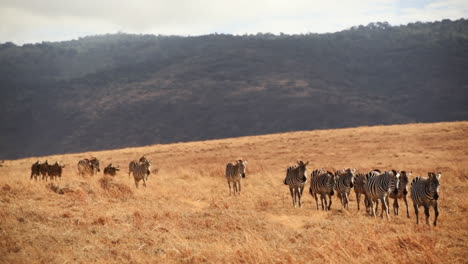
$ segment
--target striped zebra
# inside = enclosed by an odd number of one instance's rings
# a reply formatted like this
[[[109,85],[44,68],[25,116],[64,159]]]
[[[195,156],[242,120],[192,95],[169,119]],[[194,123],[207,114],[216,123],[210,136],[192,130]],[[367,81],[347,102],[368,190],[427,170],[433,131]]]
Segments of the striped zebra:
[[[334,178],[335,183],[334,188],[337,193],[337,195],[340,200],[343,207],[343,208],[347,209],[349,208],[348,203],[349,205],[349,194],[351,190],[354,186],[354,181],[356,169],[351,169],[349,168],[347,169],[335,172],[335,180]]]
[[[354,181],[354,191],[356,195],[357,207],[358,210],[360,210],[360,207],[361,195],[364,195],[364,202],[367,209],[368,207],[368,202],[365,190],[365,186],[366,174],[362,173],[363,172],[360,172],[356,173]]]
[[[146,186],[146,182],[147,184],[148,177],[151,172],[151,161],[149,160],[145,160],[147,161],[137,164],[133,169],[133,175],[135,183],[136,188],[138,188],[139,181],[142,180],[143,180],[143,186],[147,187]]]
[[[130,177],[133,172],[134,167],[139,164],[145,162],[149,160],[143,155],[139,160],[139,161],[134,160],[129,163],[129,168],[128,175],[129,179]]]
[[[47,180],[48,172],[49,165],[47,160],[46,159],[45,163],[40,164],[40,169],[39,169],[42,176],[42,180]]]
[[[379,173],[375,171],[370,172],[367,176],[366,180],[365,189],[367,196],[371,213],[372,216],[376,217],[376,208],[378,205],[377,201],[380,200],[382,204],[381,209],[382,207],[381,216],[383,219],[384,210],[388,220],[389,218],[389,210],[387,202],[387,197],[391,191],[398,191],[399,179],[400,173],[394,170],[390,171],[387,171],[383,173]],[[376,206],[374,208],[374,202],[376,202]]]
[[[237,161],[229,163],[226,166],[226,178],[228,183],[230,194],[231,196],[231,182],[233,183],[234,195],[240,195],[241,189],[241,179],[246,177],[246,168],[248,161],[238,160]]]
[[[40,169],[41,165],[38,160],[37,162],[36,160],[36,162],[32,164],[31,169],[31,173],[30,180],[34,179],[33,178],[37,181],[37,180],[40,175]]]
[[[78,169],[79,175],[83,176],[88,175],[92,176],[96,174],[98,172],[100,172],[100,163],[98,159],[94,157],[90,159],[84,159],[79,161],[77,165]]]
[[[426,224],[430,225],[429,224],[430,210],[430,206],[434,207],[435,214],[434,225],[435,227],[437,225],[437,221],[439,214],[439,202],[438,202],[440,190],[440,180],[442,175],[440,172],[436,175],[433,171],[428,173],[429,178],[422,177],[418,177],[413,179],[411,189],[411,197],[413,204],[416,216],[416,223],[419,224],[419,207],[424,205],[424,210],[426,218]]]
[[[318,200],[318,196],[320,193],[320,197],[322,209],[326,211],[331,209],[332,201],[332,197],[334,194],[333,186],[334,188],[334,175],[332,172],[321,169],[317,169],[312,172],[311,177],[311,181],[310,185],[309,192],[316,200],[317,210],[319,210]],[[329,203],[327,203],[327,195],[328,197]]]
[[[412,174],[412,172],[407,173],[406,171],[401,171],[400,173],[398,190],[394,191],[390,193],[389,198],[395,199],[394,200],[393,207],[395,216],[399,214],[399,206],[398,199],[403,199],[404,203],[405,201],[407,217],[410,218],[407,196],[409,187],[409,178]]]
[[[302,207],[302,203],[301,199],[304,188],[308,180],[307,177],[307,166],[309,163],[309,161],[305,162],[301,161],[297,161],[297,165],[292,166],[288,168],[286,172],[286,176],[284,180],[284,184],[289,186],[290,192],[292,199],[294,208],[296,208],[296,201],[301,209]]]

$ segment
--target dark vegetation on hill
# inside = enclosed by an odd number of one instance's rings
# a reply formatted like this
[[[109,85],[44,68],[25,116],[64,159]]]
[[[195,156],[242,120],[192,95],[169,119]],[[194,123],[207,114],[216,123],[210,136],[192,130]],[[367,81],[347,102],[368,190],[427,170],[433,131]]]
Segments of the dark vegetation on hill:
[[[116,34],[86,37],[70,41],[18,46],[8,42],[0,45],[0,123],[0,158],[14,158],[26,156],[115,148],[183,141],[200,140],[301,130],[383,124],[468,120],[468,20],[445,21],[431,23],[414,23],[403,26],[391,26],[386,23],[374,23],[331,34],[278,35],[264,34],[237,36],[220,34],[192,37]]]

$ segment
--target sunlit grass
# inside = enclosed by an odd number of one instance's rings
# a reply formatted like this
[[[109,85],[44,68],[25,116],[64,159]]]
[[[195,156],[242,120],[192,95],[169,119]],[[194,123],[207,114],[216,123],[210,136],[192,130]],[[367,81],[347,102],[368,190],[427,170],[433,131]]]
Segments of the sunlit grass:
[[[468,186],[468,122],[419,124],[289,133],[263,136],[154,146],[98,152],[63,155],[7,161],[0,170],[0,262],[9,263],[48,262],[54,263],[99,261],[106,262],[240,262],[327,263],[331,262],[358,263],[378,262],[383,263],[463,263],[468,255],[466,248],[468,231],[466,190]],[[404,214],[384,220],[367,216],[364,209],[358,213],[353,190],[349,210],[342,210],[338,199],[334,197],[331,212],[317,211],[312,197],[305,192],[303,209],[293,209],[288,188],[282,184],[286,168],[298,159],[310,160],[309,173],[315,168],[335,169],[352,166],[365,171],[375,168],[413,171],[413,176],[426,175],[428,171],[442,171],[441,210],[438,226],[416,225],[410,201],[410,220]],[[63,194],[56,193],[48,182],[29,180],[31,164],[37,160],[61,161],[66,164],[62,180],[51,185],[63,189]],[[111,162],[122,169],[115,178],[105,178],[101,175],[85,178],[77,177],[76,163],[81,157],[97,156],[104,167]],[[247,177],[242,183],[242,194],[238,197],[230,196],[224,173],[225,163],[239,158],[248,159]],[[138,158],[144,153],[160,171],[149,176],[148,187],[136,189],[126,170],[129,161]],[[400,202],[400,211],[405,212],[404,205]]]

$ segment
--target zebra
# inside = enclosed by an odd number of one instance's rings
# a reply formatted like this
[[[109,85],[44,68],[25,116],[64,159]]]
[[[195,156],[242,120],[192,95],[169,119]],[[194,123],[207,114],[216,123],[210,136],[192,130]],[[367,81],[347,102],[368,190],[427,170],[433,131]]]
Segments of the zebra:
[[[426,224],[430,225],[429,224],[430,210],[430,206],[434,207],[435,214],[434,225],[435,227],[437,225],[437,221],[439,214],[439,202],[438,202],[440,190],[440,180],[442,175],[440,172],[436,175],[433,171],[428,173],[429,178],[421,177],[417,177],[412,181],[411,192],[411,197],[413,204],[416,216],[416,223],[419,224],[419,207],[424,205],[424,210],[426,218]]]
[[[47,180],[49,165],[47,160],[46,159],[45,163],[40,164],[40,169],[39,169],[42,176],[42,180]]]
[[[376,215],[376,207],[378,206],[378,202],[374,208],[374,202],[381,201],[382,205],[381,217],[383,218],[384,210],[386,214],[388,220],[389,218],[389,211],[387,201],[387,197],[391,191],[397,192],[398,190],[400,173],[394,170],[379,174],[379,173],[375,171],[370,172],[367,176],[365,187],[365,189],[368,199],[371,215],[375,217]]]
[[[36,160],[36,162],[32,164],[31,168],[31,172],[30,179],[31,180],[34,178],[37,182],[37,179],[40,175],[40,169],[41,165],[38,160],[37,162]]]
[[[81,176],[88,175],[94,176],[97,172],[100,172],[100,164],[98,159],[94,157],[90,159],[84,159],[79,161],[77,167],[78,167],[78,171]]]
[[[322,204],[322,210],[326,211],[331,209],[332,201],[332,197],[334,194],[333,186],[334,188],[334,175],[332,172],[321,169],[317,169],[312,172],[311,177],[311,181],[310,185],[309,192],[316,200],[317,210],[319,210],[318,199],[318,194],[320,194],[321,206]],[[327,205],[327,195],[329,202]]]
[[[334,179],[335,183],[334,188],[337,193],[337,195],[340,200],[343,207],[344,208],[348,209],[349,208],[348,203],[349,205],[349,194],[354,185],[354,181],[356,169],[351,169],[349,168],[347,169],[335,172],[335,177]]]
[[[143,184],[146,188],[146,183],[149,175],[151,172],[151,162],[150,160],[146,160],[145,162],[137,164],[135,166],[133,169],[133,175],[135,183],[136,188],[138,188],[138,184],[140,180],[143,180]]]
[[[366,198],[367,196],[365,190],[365,184],[366,176],[364,173],[360,172],[357,172],[354,179],[354,191],[356,195],[357,206],[358,212],[360,209],[360,205],[361,195],[364,195],[364,202],[367,209],[368,207],[368,199]]]
[[[228,163],[226,166],[226,177],[228,184],[230,193],[229,193],[231,196],[231,182],[233,183],[234,195],[240,195],[241,189],[241,179],[246,177],[246,169],[248,162],[241,159],[234,162]]]
[[[140,163],[142,163],[146,161],[148,161],[148,159],[143,155],[139,160],[139,161],[134,160],[130,161],[129,166],[128,176],[130,179],[131,173],[133,173],[133,171],[134,167]]]
[[[286,176],[284,180],[284,184],[289,186],[294,208],[296,208],[296,200],[298,203],[300,208],[302,208],[302,203],[301,199],[304,188],[308,180],[307,177],[307,166],[309,163],[309,161],[305,162],[301,161],[297,161],[297,165],[291,166],[286,170]]]
[[[412,172],[407,173],[406,171],[402,171],[400,172],[399,185],[398,189],[395,193],[395,189],[394,191],[390,193],[389,198],[395,199],[394,200],[393,207],[395,216],[399,214],[399,208],[398,199],[403,199],[404,203],[405,201],[407,217],[410,218],[408,203],[407,198],[409,183],[409,178],[412,174]]]
[[[114,176],[118,173],[116,172],[119,171],[119,167],[118,166],[116,167],[113,166],[111,162],[107,167],[105,167],[103,172],[105,176],[106,175]]]
[[[62,174],[62,170],[65,166],[66,165],[62,165],[57,162],[54,162],[56,163],[52,165],[48,165],[48,174],[51,180],[53,179],[60,178],[61,178]]]

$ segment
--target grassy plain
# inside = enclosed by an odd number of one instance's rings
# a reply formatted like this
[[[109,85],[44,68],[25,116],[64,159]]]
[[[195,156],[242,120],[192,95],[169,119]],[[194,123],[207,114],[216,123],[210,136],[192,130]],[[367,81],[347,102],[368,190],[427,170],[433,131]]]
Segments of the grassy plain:
[[[172,262],[193,263],[208,262],[243,263],[444,263],[464,263],[468,257],[468,191],[468,122],[397,125],[297,132],[197,142],[171,144],[113,150],[29,158],[5,162],[0,169],[0,263],[47,263],[130,262],[137,263]],[[369,217],[363,210],[357,211],[354,191],[351,196],[350,209],[344,211],[335,195],[331,212],[317,211],[313,198],[308,193],[303,197],[304,207],[293,209],[288,187],[282,184],[286,168],[298,159],[310,160],[309,173],[316,168],[334,169],[352,167],[365,171],[375,168],[413,171],[413,176],[426,175],[428,171],[439,171],[443,173],[440,199],[441,209],[438,226],[416,225],[411,202],[410,207],[411,219],[406,219],[404,205],[399,216],[391,216],[390,220]],[[60,161],[66,164],[62,179],[54,184],[65,190],[64,194],[55,193],[45,182],[30,180],[30,165],[37,160]],[[101,168],[110,163],[120,165],[121,171],[113,180],[100,175],[84,178],[77,176],[76,163],[79,159],[96,155],[101,161]],[[230,196],[224,175],[225,163],[239,158],[248,159],[247,177],[242,183],[242,194],[238,197]],[[144,154],[150,158],[159,172],[150,176],[148,186],[137,189],[127,174],[128,162]]]

